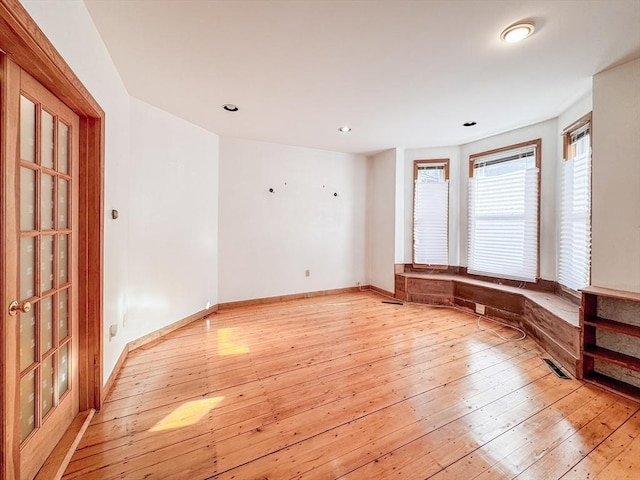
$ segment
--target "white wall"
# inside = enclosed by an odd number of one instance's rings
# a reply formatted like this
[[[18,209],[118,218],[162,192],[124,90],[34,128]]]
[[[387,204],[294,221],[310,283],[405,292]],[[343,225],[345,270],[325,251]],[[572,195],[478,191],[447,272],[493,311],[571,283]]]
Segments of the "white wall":
[[[557,224],[557,181],[559,170],[558,148],[557,144],[560,140],[557,134],[557,118],[487,138],[461,146],[461,165],[466,166],[470,155],[540,138],[542,139],[541,156],[540,229],[540,257],[539,261],[540,269],[540,278],[548,280],[556,281]],[[461,197],[459,230],[465,232],[460,237],[460,251],[461,265],[467,266],[467,256],[468,237],[466,233],[468,218],[468,206],[466,201],[468,194],[468,168],[460,168],[459,175]]]
[[[593,106],[592,97],[592,92],[589,92],[588,94],[579,99],[558,117],[557,124],[558,129],[557,133],[559,140],[557,154],[559,159],[562,158],[563,150],[562,134],[565,129],[588,113],[592,111]]]
[[[216,278],[215,227],[217,214],[215,136],[135,100],[131,100],[83,2],[63,0],[21,0],[26,9],[106,113],[105,162],[104,285],[104,381],[108,378],[126,344],[143,334],[203,309],[207,301],[216,303]],[[184,207],[192,200],[210,202],[199,206],[196,215],[191,211],[177,215],[175,209]],[[203,191],[195,191],[191,182],[203,178],[208,182]],[[192,246],[198,253],[180,251],[176,247],[176,242]],[[118,334],[109,342],[108,331],[111,324],[118,324]],[[157,277],[161,272],[177,280],[170,285]],[[191,219],[198,217],[201,221],[189,226],[182,215]],[[113,221],[109,213],[116,208],[121,216]],[[160,298],[167,303],[162,310],[155,301]],[[175,266],[183,259],[188,265]],[[169,179],[181,181],[167,185]],[[127,327],[122,323],[128,313]],[[172,224],[181,227],[172,231]],[[133,127],[136,138],[130,136]],[[203,234],[213,236],[205,240]]]
[[[369,284],[390,292],[394,292],[394,270],[396,234],[395,230],[396,222],[396,194],[395,190],[396,178],[396,162],[397,154],[396,149],[392,149],[380,153],[369,158],[370,176],[368,201],[369,215],[369,254],[368,258],[369,272]]]
[[[466,235],[466,229],[460,232],[460,172],[461,168],[460,146],[447,147],[412,149],[406,150],[404,157],[404,195],[402,200],[404,208],[403,219],[403,226],[405,233],[403,249],[404,250],[403,263],[413,263],[413,210],[414,176],[413,164],[415,160],[444,159],[450,159],[449,186],[449,266],[460,266],[460,235]]]
[[[356,286],[366,283],[366,230],[367,160],[364,156],[222,137],[220,141],[219,256],[219,303]],[[308,268],[310,276],[304,277]]]
[[[131,187],[129,213],[129,254],[130,262],[127,298],[128,316],[126,327],[128,338],[138,338],[217,303],[218,136],[137,99],[131,98],[131,155],[129,172]]]
[[[394,186],[395,192],[394,196],[395,210],[394,214],[395,218],[394,226],[395,234],[394,263],[399,264],[404,263],[404,246],[406,239],[404,212],[404,200],[406,187],[405,182],[405,176],[406,168],[404,160],[405,150],[397,147],[395,150],[395,179]]]
[[[636,60],[595,75],[593,81],[592,225],[592,285],[640,292],[640,60]]]

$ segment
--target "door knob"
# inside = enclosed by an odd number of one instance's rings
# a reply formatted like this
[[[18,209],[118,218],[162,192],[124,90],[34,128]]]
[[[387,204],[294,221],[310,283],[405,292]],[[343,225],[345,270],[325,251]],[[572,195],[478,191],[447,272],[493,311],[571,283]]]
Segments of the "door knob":
[[[18,312],[27,313],[31,310],[32,306],[30,302],[26,301],[21,304],[17,301],[14,301],[10,304],[9,309],[9,313],[11,316],[15,316]]]

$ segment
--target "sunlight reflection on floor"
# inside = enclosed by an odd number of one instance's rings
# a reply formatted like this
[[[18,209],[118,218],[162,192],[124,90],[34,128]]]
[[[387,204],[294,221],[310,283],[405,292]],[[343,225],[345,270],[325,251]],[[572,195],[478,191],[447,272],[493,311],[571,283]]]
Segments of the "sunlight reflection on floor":
[[[186,402],[181,405],[154,425],[149,431],[156,432],[185,427],[196,424],[203,418],[225,398],[223,397],[214,397]]]
[[[246,344],[246,340],[242,335],[242,330],[238,327],[234,327],[230,328],[222,328],[218,330],[218,351],[219,355],[234,355],[248,353],[250,348]]]

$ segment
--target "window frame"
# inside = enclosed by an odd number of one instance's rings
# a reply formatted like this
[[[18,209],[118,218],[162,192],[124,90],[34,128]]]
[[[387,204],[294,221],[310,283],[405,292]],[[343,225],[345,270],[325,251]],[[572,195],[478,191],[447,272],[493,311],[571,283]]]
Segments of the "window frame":
[[[571,124],[563,130],[562,134],[563,138],[563,161],[568,160],[569,147],[571,143],[571,134],[588,124],[589,126],[589,136],[590,134],[589,145],[592,149],[592,143],[593,137],[592,133],[593,129],[592,116],[592,112],[589,112],[581,117],[576,121]]]
[[[542,143],[542,138],[535,139],[490,150],[469,155],[469,179],[474,178],[475,167],[475,163],[477,159],[491,155],[495,155],[500,153],[527,147],[535,147],[535,165],[538,170],[537,185],[537,239],[536,264],[535,283],[538,283],[540,279],[540,242],[541,234],[540,229],[541,207],[541,185],[542,171],[541,167]],[[467,254],[470,246],[470,239],[468,234],[470,221],[469,214],[467,210]],[[508,280],[509,279],[492,274],[492,277]],[[469,259],[467,256],[467,270],[468,268]]]
[[[589,222],[592,230],[593,224],[593,186],[592,182],[593,172],[593,167],[592,160],[593,153],[592,149],[593,145],[593,124],[592,120],[593,112],[590,111],[568,126],[563,129],[562,134],[563,141],[562,162],[569,160],[569,150],[571,143],[571,137],[573,133],[587,125],[588,125],[591,169],[591,176],[590,209]],[[557,256],[556,260],[557,268],[557,284],[562,291],[575,297],[581,297],[580,291],[575,290],[560,283],[559,273],[560,259],[560,234],[562,217],[561,206],[558,204],[557,219],[558,217],[557,232],[558,237],[557,244]],[[562,201],[562,178],[560,174],[560,185],[558,202]],[[591,284],[592,270],[591,272],[592,263],[590,258],[589,265],[589,283],[587,286]],[[591,238],[590,252],[592,252],[592,240]]]
[[[412,198],[413,202],[412,215],[412,267],[418,269],[424,269],[445,270],[449,268],[449,261],[446,265],[436,264],[431,264],[417,263],[415,256],[415,213],[416,191],[416,183],[418,176],[419,169],[421,165],[433,165],[444,164],[445,181],[449,181],[449,189],[447,193],[447,249],[449,252],[449,243],[450,239],[449,230],[450,186],[450,158],[441,158],[439,159],[418,159],[413,161],[413,187]]]

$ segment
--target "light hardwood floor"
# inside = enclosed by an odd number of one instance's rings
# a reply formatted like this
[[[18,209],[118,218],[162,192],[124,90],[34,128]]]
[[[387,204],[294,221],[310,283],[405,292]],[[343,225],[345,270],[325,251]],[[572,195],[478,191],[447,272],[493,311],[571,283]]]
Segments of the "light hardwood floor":
[[[640,404],[580,382],[558,379],[540,359],[546,355],[532,339],[508,343],[492,333],[478,330],[475,316],[453,309],[381,303],[385,298],[369,291],[227,310],[187,326],[130,354],[102,409],[92,421],[63,478],[68,479],[306,479],[536,479],[640,479]],[[502,335],[518,335],[502,328]]]

